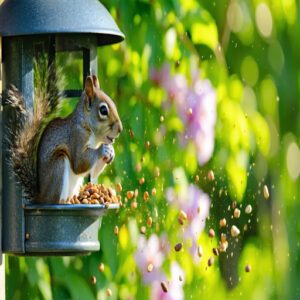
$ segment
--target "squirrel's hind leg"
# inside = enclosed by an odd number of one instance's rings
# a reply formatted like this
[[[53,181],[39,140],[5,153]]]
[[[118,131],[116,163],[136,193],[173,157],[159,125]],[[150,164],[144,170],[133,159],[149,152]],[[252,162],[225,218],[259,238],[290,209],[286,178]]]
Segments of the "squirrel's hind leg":
[[[50,164],[46,164],[44,163],[40,166],[39,171],[39,196],[37,200],[38,203],[47,204],[55,204],[62,203],[61,199],[62,200],[68,200],[63,197],[67,196],[69,187],[68,186],[69,182],[69,178],[68,169],[66,168],[67,162],[66,164],[67,157],[62,156]]]

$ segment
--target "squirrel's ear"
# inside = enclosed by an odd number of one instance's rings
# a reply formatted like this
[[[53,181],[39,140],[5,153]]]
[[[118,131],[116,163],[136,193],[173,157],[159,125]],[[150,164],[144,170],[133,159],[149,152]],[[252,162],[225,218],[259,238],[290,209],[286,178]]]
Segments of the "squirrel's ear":
[[[91,76],[89,76],[86,78],[85,85],[85,90],[86,94],[88,97],[88,98],[92,99],[94,95],[94,91],[93,80]]]
[[[93,83],[94,87],[97,87],[95,88],[100,89],[100,86],[99,81],[96,75],[92,75]]]

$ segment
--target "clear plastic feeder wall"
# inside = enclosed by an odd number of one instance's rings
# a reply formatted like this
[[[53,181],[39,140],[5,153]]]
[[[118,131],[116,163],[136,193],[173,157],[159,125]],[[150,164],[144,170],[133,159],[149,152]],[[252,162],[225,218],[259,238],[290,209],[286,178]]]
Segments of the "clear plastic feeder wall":
[[[124,36],[105,7],[97,0],[73,0],[71,6],[69,1],[54,0],[50,1],[30,0],[5,0],[0,7],[0,33],[2,40],[3,88],[12,83],[23,93],[27,108],[33,109],[34,81],[33,59],[41,53],[45,53],[51,63],[56,64],[60,57],[66,56],[72,58],[72,52],[82,63],[80,84],[83,84],[85,77],[90,74],[97,74],[97,47],[122,41]],[[8,160],[9,153],[5,142],[2,142],[2,192],[0,220],[2,224],[2,252],[18,255],[68,255],[83,254],[99,250],[98,232],[102,216],[110,209],[117,209],[118,205],[113,205],[108,209],[100,205],[30,205],[23,196],[22,190],[16,182]],[[2,137],[3,141],[10,139],[10,128],[14,123],[14,114],[3,99],[2,124]],[[84,86],[73,86],[64,92],[66,98],[79,97]]]

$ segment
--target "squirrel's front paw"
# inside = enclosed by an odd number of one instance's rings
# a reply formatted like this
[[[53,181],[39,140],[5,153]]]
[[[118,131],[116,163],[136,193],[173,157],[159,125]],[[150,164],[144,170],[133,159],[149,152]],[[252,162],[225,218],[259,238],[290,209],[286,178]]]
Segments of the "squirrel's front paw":
[[[101,157],[104,162],[108,164],[110,164],[113,160],[115,156],[115,154],[113,146],[109,144],[102,144],[101,147]]]

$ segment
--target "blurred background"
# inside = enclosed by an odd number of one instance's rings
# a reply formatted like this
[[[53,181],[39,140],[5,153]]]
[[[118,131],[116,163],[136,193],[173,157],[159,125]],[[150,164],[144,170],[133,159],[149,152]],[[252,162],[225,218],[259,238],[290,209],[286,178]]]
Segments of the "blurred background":
[[[152,0],[102,1],[127,37],[124,43],[117,45],[98,48],[100,87],[115,100],[124,128],[122,135],[115,143],[116,158],[98,181],[114,187],[118,183],[122,184],[123,207],[119,211],[104,218],[99,232],[101,251],[85,257],[62,257],[30,258],[5,256],[7,299],[201,299],[300,299],[299,273],[300,225],[298,221],[300,157],[299,141],[300,41],[299,1],[291,0],[218,0],[214,1],[178,0],[160,1]],[[78,53],[57,55],[57,63],[65,76],[67,89],[82,87],[82,71]],[[68,115],[79,100],[74,98],[65,103],[61,113]],[[240,230],[238,237],[231,237],[232,224]],[[133,201],[126,199],[126,191],[136,191]],[[221,241],[221,233],[226,233],[228,245]],[[163,280],[168,288],[167,294],[160,288]],[[182,242],[182,249],[177,252],[173,247]],[[220,220],[226,218],[226,226],[220,228]],[[119,226],[119,235],[114,235],[114,226]],[[212,248],[219,248],[219,256],[214,255]],[[99,271],[99,263],[104,263],[104,270]],[[234,208],[241,210],[237,219]],[[215,236],[209,235],[210,228],[214,230]],[[154,270],[148,272],[150,263]]]

